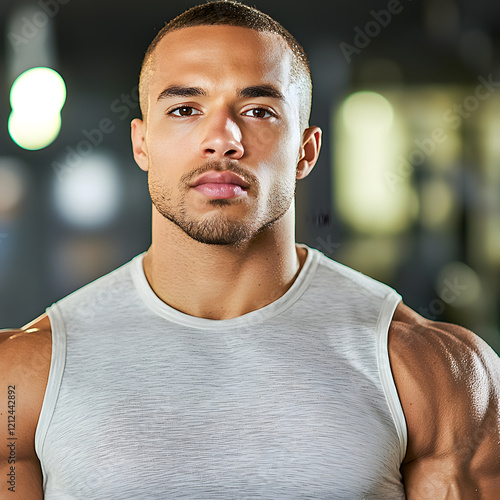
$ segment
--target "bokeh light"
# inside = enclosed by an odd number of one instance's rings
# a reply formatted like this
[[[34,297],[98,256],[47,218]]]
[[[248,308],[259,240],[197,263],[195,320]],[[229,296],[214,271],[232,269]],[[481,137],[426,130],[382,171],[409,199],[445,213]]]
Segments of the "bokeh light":
[[[393,107],[387,99],[378,93],[370,91],[361,91],[353,94],[346,99],[342,108],[342,114],[345,125],[353,133],[359,132],[362,127],[371,127],[373,123],[377,124],[379,129],[388,130],[393,123],[394,113]]]
[[[335,131],[336,155],[332,178],[335,192],[334,200],[343,219],[350,227],[364,234],[378,234],[383,235],[396,234],[408,228],[411,223],[417,202],[415,194],[411,189],[410,175],[400,172],[405,139],[401,127],[396,124],[396,116],[394,107],[388,99],[379,93],[371,91],[362,91],[353,94],[347,98],[339,109]]]
[[[33,150],[38,150],[48,146],[57,138],[61,128],[61,111],[66,99],[66,87],[64,81],[60,75],[52,69],[44,67],[38,67],[27,70],[18,77],[12,86],[10,97],[12,110],[9,120],[8,128],[10,135],[14,142],[24,149]]]
[[[448,263],[442,268],[437,277],[436,288],[438,293],[443,301],[456,308],[472,306],[480,299],[482,290],[481,281],[477,273],[465,263],[456,261]]]
[[[119,209],[122,191],[121,176],[115,161],[111,156],[100,153],[95,153],[85,158],[82,158],[79,163],[66,172],[64,176],[54,178],[54,201],[56,209],[61,218],[73,226],[85,229],[99,228],[111,222],[117,214]]]

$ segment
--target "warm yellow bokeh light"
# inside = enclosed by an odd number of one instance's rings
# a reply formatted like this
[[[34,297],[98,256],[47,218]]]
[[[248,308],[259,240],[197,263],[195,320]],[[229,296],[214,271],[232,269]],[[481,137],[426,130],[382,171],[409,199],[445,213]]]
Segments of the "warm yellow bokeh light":
[[[347,98],[339,109],[335,131],[336,155],[334,175],[335,202],[342,217],[351,227],[365,234],[396,234],[405,230],[411,222],[415,201],[410,185],[410,175],[398,171],[401,155],[404,149],[404,137],[396,121],[394,108],[387,98],[373,91],[356,92]]]
[[[456,196],[454,192],[453,187],[447,180],[436,177],[430,181],[423,182],[421,186],[421,220],[424,227],[432,229],[439,229],[443,230],[450,226],[451,219],[456,209]]]
[[[366,124],[369,128],[375,122],[379,130],[389,130],[393,122],[394,116],[394,109],[390,102],[384,97],[378,93],[370,91],[361,91],[353,94],[347,98],[342,107],[342,114],[344,123],[350,132],[359,132]]]

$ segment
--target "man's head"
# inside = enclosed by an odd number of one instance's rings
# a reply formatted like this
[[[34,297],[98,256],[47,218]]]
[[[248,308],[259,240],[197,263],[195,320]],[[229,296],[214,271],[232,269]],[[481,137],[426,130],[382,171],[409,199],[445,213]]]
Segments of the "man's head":
[[[142,169],[148,172],[148,180],[156,221],[168,231],[177,231],[171,222],[192,239],[207,244],[237,246],[251,241],[266,230],[276,231],[285,226],[293,226],[293,202],[296,180],[307,176],[315,164],[320,146],[321,131],[316,127],[304,127],[300,120],[308,121],[309,101],[303,106],[304,85],[310,98],[310,80],[305,58],[297,62],[297,56],[283,36],[270,29],[257,29],[225,23],[213,22],[219,7],[222,14],[232,9],[248,11],[259,20],[250,8],[229,1],[206,5],[211,15],[194,25],[184,25],[160,32],[146,56],[141,77],[141,102],[144,118],[132,121],[132,140],[135,160]]]
[[[298,93],[300,124],[302,131],[307,127],[311,110],[312,87],[309,63],[304,50],[294,37],[280,24],[267,15],[256,9],[232,0],[223,0],[221,1],[211,2],[193,7],[178,16],[169,22],[160,30],[147,49],[141,68],[139,89],[140,95],[140,104],[143,117],[147,116],[148,106],[149,84],[151,76],[154,70],[155,50],[160,41],[170,32],[189,27],[223,25],[247,28],[260,32],[272,33],[280,37],[290,50],[292,55],[292,61],[290,78]]]

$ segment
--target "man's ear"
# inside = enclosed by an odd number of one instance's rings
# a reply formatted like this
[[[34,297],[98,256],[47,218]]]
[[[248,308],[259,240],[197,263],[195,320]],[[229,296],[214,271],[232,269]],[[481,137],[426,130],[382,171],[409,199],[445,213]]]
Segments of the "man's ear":
[[[299,160],[297,166],[296,179],[302,179],[308,176],[317,161],[321,147],[322,130],[318,126],[307,127],[303,134],[302,143],[300,150]]]
[[[140,119],[134,119],[131,123],[131,136],[134,158],[139,167],[143,170],[147,172],[149,168],[149,162],[146,144],[145,140],[146,130],[146,126],[144,121]]]

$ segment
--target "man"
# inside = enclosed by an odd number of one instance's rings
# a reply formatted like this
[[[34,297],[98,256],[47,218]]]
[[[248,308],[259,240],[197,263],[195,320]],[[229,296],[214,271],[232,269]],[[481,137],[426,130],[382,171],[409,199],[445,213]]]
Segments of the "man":
[[[140,81],[142,119],[132,121],[133,152],[138,165],[147,172],[153,207],[152,245],[146,253],[57,303],[21,330],[3,331],[0,354],[3,403],[0,414],[3,444],[0,448],[1,498],[40,499],[294,498],[375,499],[500,499],[500,367],[498,356],[474,334],[457,326],[427,321],[408,308],[390,288],[326,258],[316,250],[294,243],[294,182],[307,176],[316,162],[322,141],[320,128],[308,126],[311,87],[307,59],[294,38],[273,20],[256,10],[235,2],[214,2],[190,9],[167,25],[156,37],[145,56]]]

